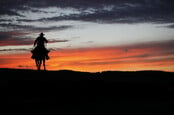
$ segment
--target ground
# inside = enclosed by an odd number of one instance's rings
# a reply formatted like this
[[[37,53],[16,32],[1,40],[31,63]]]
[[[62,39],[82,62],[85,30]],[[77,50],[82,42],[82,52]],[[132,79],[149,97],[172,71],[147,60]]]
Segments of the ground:
[[[172,107],[174,100],[173,94],[174,90],[174,73],[170,72],[154,71],[125,72],[114,71],[97,73],[79,72],[71,71],[67,70],[55,71],[42,71],[26,70],[4,69],[0,69],[1,75],[0,79],[1,97],[1,112],[6,115],[29,115],[33,114],[52,115],[73,115],[71,114],[80,115],[115,115],[126,114],[141,115],[168,114],[170,111],[170,107]]]

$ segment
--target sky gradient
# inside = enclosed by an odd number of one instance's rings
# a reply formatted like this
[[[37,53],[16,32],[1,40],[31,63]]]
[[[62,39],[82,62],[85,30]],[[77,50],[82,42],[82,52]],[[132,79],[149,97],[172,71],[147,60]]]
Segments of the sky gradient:
[[[44,32],[45,36],[48,40],[47,48],[51,50],[50,55],[49,53],[51,59],[46,62],[47,68],[49,70],[69,69],[79,71],[86,71],[93,72],[111,70],[126,71],[149,70],[153,70],[174,71],[174,2],[171,0],[98,0],[44,0],[39,1],[31,0],[6,0],[4,1],[0,1],[0,68],[11,68],[32,69],[36,69],[34,62],[31,58],[30,50],[33,48],[33,43],[40,33],[40,32]]]

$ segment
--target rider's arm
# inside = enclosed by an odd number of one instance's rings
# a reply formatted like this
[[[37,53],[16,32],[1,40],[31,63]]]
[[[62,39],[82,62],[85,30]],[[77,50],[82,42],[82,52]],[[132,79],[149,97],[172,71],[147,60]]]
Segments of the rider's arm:
[[[44,39],[45,43],[48,43],[48,41],[45,37]]]
[[[37,44],[38,38],[34,41],[34,46]]]

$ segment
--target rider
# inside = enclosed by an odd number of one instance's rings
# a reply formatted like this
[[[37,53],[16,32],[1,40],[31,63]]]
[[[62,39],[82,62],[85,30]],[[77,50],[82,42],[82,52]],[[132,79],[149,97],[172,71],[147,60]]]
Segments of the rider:
[[[31,52],[33,53],[32,57],[34,60],[35,56],[34,55],[36,51],[41,49],[44,50],[45,55],[47,60],[49,59],[48,52],[49,54],[49,50],[46,49],[44,43],[47,43],[48,41],[44,36],[43,32],[42,34],[41,32],[39,37],[37,37],[37,38],[34,42],[34,46],[38,45],[36,46],[38,47],[34,47],[36,48]]]

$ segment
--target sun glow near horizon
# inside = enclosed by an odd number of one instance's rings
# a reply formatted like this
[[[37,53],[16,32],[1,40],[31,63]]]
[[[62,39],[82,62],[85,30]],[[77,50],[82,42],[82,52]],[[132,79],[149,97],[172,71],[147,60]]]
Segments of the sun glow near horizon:
[[[97,72],[106,71],[128,71],[149,70],[156,70],[169,71],[174,72],[174,55],[172,51],[162,51],[166,48],[156,47],[155,49],[151,48],[146,48],[144,44],[141,49],[139,45],[137,49],[136,50],[136,46],[108,47],[95,48],[73,49],[64,49],[53,51],[50,52],[50,55],[51,59],[46,62],[47,71],[48,70],[63,70],[65,69],[77,71]],[[15,54],[1,55],[1,68],[8,68],[29,69],[36,69],[35,65],[34,60],[30,59],[31,55],[30,53],[21,53],[23,54],[18,53],[20,54]],[[129,48],[129,50],[127,49],[125,48]]]

